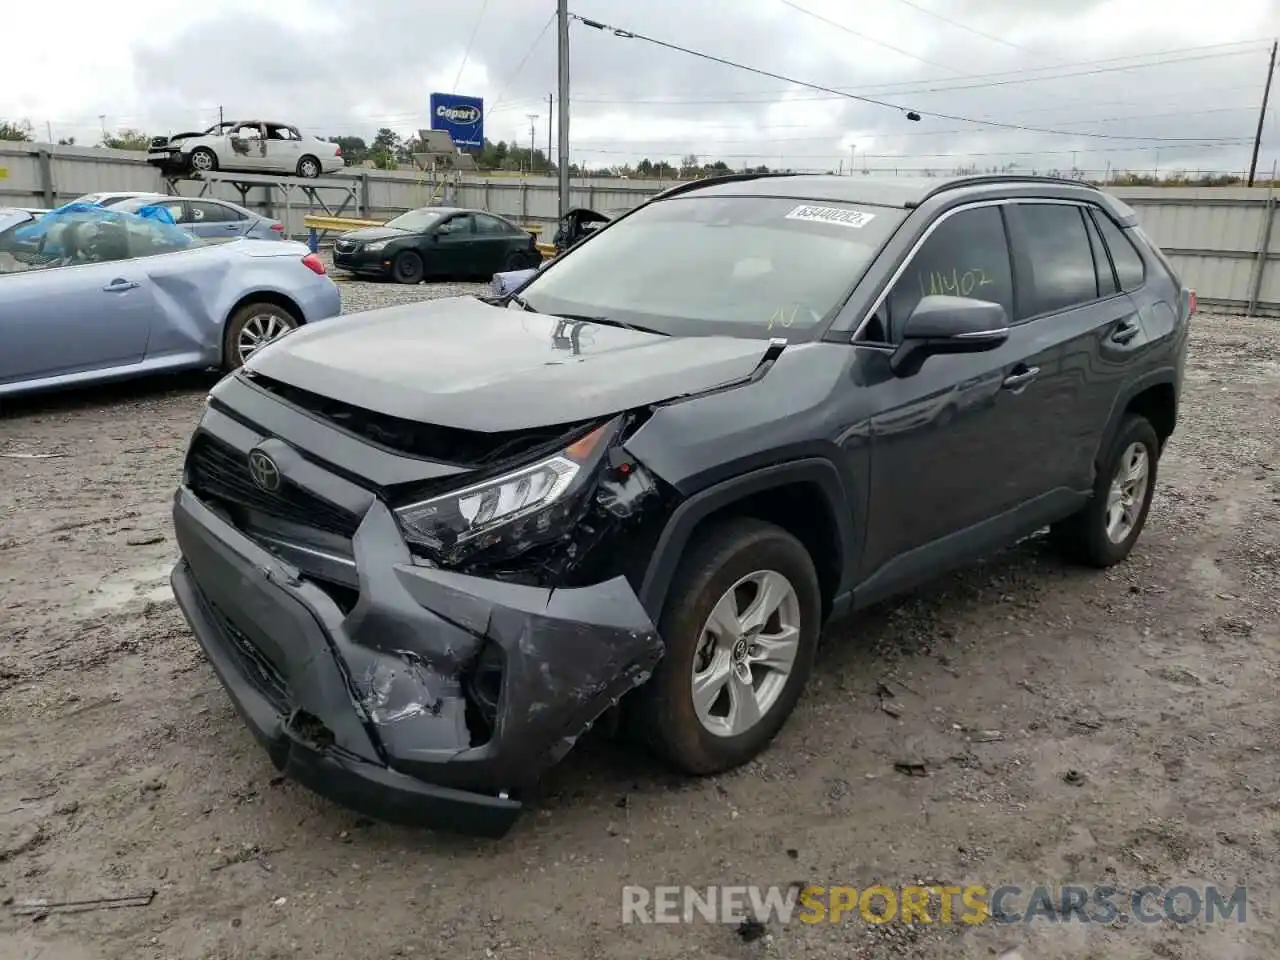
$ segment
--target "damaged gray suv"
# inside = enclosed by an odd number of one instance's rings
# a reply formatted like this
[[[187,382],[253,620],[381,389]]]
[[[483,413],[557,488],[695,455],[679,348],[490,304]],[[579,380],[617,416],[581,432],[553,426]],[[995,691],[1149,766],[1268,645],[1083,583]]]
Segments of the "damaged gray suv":
[[[502,299],[456,298],[399,306],[305,327],[259,352],[213,389],[188,453],[174,514],[181,555],[172,586],[191,627],[243,717],[279,769],[323,795],[377,818],[496,835],[509,828],[538,779],[601,717],[614,717],[683,772],[705,775],[744,763],[767,746],[800,698],[824,622],[892,595],[1045,526],[1070,558],[1100,567],[1124,560],[1144,526],[1161,452],[1174,429],[1194,298],[1121,201],[1078,182],[983,176],[913,182],[830,177],[742,175],[679,185],[604,227]]]

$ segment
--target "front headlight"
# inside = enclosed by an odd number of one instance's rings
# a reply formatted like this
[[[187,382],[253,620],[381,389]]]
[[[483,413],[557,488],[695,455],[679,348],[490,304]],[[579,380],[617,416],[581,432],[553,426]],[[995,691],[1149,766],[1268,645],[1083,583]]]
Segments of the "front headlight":
[[[426,547],[431,554],[447,562],[456,561],[462,553],[474,553],[501,542],[534,543],[559,534],[579,503],[621,421],[616,418],[550,457],[486,481],[399,508],[395,511],[408,542]]]
[[[364,245],[364,250],[371,252],[375,252],[380,251],[386,247],[390,241],[388,240],[381,240],[368,243]]]

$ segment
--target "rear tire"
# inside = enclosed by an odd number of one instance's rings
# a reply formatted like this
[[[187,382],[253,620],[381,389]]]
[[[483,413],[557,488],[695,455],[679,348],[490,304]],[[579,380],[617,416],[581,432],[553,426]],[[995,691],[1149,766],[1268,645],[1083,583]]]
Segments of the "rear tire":
[[[1126,416],[1100,465],[1091,499],[1079,512],[1051,527],[1051,539],[1061,554],[1070,561],[1098,568],[1110,567],[1126,559],[1142,532],[1154,492],[1160,448],[1158,436],[1149,421],[1141,416],[1132,414]]]
[[[301,158],[298,163],[296,172],[299,177],[310,179],[318,178],[321,173],[321,165],[317,158],[309,155]]]
[[[633,731],[674,767],[687,774],[706,775],[737,767],[751,760],[770,743],[794,708],[810,672],[820,630],[821,604],[819,583],[812,559],[798,539],[779,527],[749,518],[734,518],[707,531],[680,563],[658,627],[667,649],[649,682],[637,691],[630,718]],[[771,583],[770,595],[786,597],[762,622],[743,633],[738,630],[766,593],[760,582]],[[786,674],[770,669],[762,658],[771,650],[776,660],[791,656]],[[711,680],[725,663],[728,679],[718,688]],[[695,706],[694,682],[710,692]],[[752,685],[736,680],[743,665]],[[748,695],[756,709],[739,712]],[[778,638],[794,636],[791,646]]]
[[[424,275],[424,265],[421,256],[412,251],[402,251],[396,255],[392,263],[392,277],[397,283],[406,284],[416,284],[422,282]]]
[[[298,327],[299,322],[295,316],[282,306],[267,302],[251,302],[238,309],[232,316],[226,326],[223,349],[223,369],[227,372],[232,372],[240,368],[257,349],[286,335]]]

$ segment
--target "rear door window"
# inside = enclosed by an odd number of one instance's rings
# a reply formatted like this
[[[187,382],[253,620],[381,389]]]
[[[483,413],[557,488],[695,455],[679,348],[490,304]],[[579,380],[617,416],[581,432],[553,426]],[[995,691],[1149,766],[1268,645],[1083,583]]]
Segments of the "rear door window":
[[[1104,297],[1116,294],[1119,290],[1111,260],[1106,247],[1100,237],[1092,215],[1085,215],[1085,222],[1093,255],[1098,286],[1099,296]]]
[[[1076,204],[1053,203],[1017,203],[1011,208],[1019,219],[1021,251],[1019,269],[1028,275],[1019,274],[1019,320],[1060,311],[1096,300],[1099,296],[1098,281],[1082,208]]]

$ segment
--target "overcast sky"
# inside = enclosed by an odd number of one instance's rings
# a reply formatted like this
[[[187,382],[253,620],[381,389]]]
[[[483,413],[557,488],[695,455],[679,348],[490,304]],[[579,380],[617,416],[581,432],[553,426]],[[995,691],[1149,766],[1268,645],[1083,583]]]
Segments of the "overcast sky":
[[[919,111],[923,119],[911,123],[901,111],[780,82],[633,39],[572,24],[572,161],[594,167],[695,153],[700,159],[810,169],[863,168],[948,170],[962,163],[1023,169],[1241,170],[1247,165],[1272,37],[1280,32],[1280,0],[1230,0],[1229,9],[1185,0],[750,0],[572,0],[570,10],[610,25],[780,74]],[[556,34],[550,0],[202,0],[128,0],[66,8],[68,27],[47,43],[50,7],[11,0],[0,15],[10,42],[0,63],[0,119],[29,119],[37,134],[94,143],[105,128],[136,127],[152,134],[208,126],[223,108],[227,118],[258,116],[295,123],[309,133],[371,135],[385,125],[406,135],[428,124],[429,93],[453,91],[486,99],[486,137],[528,143],[531,113],[538,146],[548,142],[548,94],[556,90]],[[1268,121],[1259,169],[1268,170],[1280,153],[1280,124]],[[990,120],[1002,127],[931,115]]]

